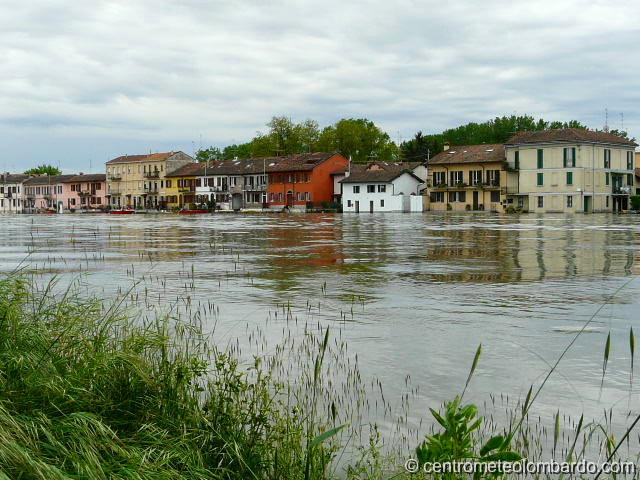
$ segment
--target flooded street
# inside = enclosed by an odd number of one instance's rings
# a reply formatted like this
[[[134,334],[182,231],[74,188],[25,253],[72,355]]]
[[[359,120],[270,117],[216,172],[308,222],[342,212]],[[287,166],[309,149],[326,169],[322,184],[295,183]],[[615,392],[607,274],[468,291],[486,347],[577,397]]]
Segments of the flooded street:
[[[363,378],[378,377],[389,400],[395,402],[408,391],[406,378],[417,392],[411,399],[410,422],[418,426],[421,417],[428,418],[428,407],[436,407],[462,390],[477,346],[482,342],[483,354],[467,395],[479,404],[489,402],[490,394],[524,398],[530,385],[541,380],[576,332],[610,299],[567,355],[549,381],[533,409],[551,426],[556,410],[573,415],[585,412],[585,418],[600,418],[604,409],[612,408],[621,425],[638,404],[638,387],[630,388],[629,327],[638,328],[639,292],[640,216],[584,215],[513,216],[432,214],[333,215],[222,215],[187,218],[170,215],[139,215],[132,217],[73,215],[0,217],[0,271],[8,272],[20,265],[68,280],[86,273],[85,281],[93,294],[110,296],[129,287],[137,280],[161,306],[186,296],[195,301],[212,301],[219,309],[214,337],[222,344],[247,342],[247,332],[252,325],[265,326],[266,344],[275,345],[281,337],[283,321],[314,322],[329,325],[348,342],[351,355],[357,355]],[[600,389],[605,341],[611,331],[611,351],[604,383]],[[283,303],[293,312],[288,320],[273,314]]]

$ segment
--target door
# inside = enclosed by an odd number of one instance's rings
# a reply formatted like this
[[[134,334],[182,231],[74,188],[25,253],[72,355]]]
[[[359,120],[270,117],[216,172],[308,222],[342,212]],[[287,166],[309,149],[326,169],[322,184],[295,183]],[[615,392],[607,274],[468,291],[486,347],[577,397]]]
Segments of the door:
[[[584,199],[584,213],[590,213],[591,211],[591,197],[589,196],[585,196]]]
[[[373,213],[374,211],[374,202],[372,201],[370,201],[369,209],[370,213]]]
[[[359,213],[359,201],[355,201],[355,213]]]
[[[473,191],[473,209],[474,211],[479,209],[479,192],[477,191]]]
[[[288,207],[292,207],[294,203],[294,196],[292,191],[288,191],[286,197],[286,206]]]

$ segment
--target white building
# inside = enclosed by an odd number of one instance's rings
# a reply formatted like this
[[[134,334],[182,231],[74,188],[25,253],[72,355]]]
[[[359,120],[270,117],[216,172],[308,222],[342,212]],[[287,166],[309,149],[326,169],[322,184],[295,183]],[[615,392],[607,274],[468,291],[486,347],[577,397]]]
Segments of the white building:
[[[350,170],[340,182],[342,189],[342,202],[343,212],[359,213],[364,212],[419,212],[423,210],[420,192],[425,183],[426,171],[424,164],[417,162],[396,163],[382,162],[373,162],[367,165],[352,165]]]
[[[8,173],[0,175],[0,213],[22,213],[24,206],[24,188],[23,184],[29,177],[28,175],[20,174],[13,174]]]

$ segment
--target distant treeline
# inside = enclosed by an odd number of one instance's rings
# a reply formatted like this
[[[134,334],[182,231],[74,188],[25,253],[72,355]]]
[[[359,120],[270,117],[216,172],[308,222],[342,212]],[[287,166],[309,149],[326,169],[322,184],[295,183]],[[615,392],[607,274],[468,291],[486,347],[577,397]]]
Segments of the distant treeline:
[[[355,162],[364,163],[374,160],[395,161],[413,161],[424,160],[441,152],[445,143],[459,145],[505,143],[515,132],[565,128],[576,128],[587,129],[588,127],[575,120],[566,122],[537,119],[528,115],[498,117],[482,123],[473,122],[435,134],[424,134],[419,130],[412,139],[396,144],[390,136],[373,122],[366,119],[342,119],[334,124],[321,129],[317,121],[308,119],[297,124],[285,116],[274,117],[266,125],[268,129],[267,133],[258,132],[252,140],[246,143],[230,145],[222,149],[214,147],[199,150],[196,155],[198,161],[285,155],[317,151],[338,151]],[[627,132],[615,130],[609,132],[628,139]]]

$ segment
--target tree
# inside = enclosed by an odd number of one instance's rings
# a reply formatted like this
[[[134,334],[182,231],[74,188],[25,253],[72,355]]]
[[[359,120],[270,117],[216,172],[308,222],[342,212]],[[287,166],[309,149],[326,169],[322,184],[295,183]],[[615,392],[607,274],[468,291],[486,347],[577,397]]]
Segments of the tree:
[[[342,119],[332,126],[324,128],[320,135],[318,142],[318,151],[336,151],[358,163],[365,163],[373,160],[392,161],[398,159],[399,153],[397,145],[390,139],[389,135],[367,119]]]
[[[43,164],[36,167],[27,170],[23,173],[29,175],[46,175],[55,176],[61,174],[61,170],[53,165]]]
[[[211,146],[207,149],[201,149],[196,152],[196,159],[199,163],[208,162],[216,160],[221,160],[223,157],[223,153],[220,148]]]

